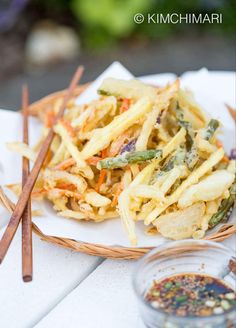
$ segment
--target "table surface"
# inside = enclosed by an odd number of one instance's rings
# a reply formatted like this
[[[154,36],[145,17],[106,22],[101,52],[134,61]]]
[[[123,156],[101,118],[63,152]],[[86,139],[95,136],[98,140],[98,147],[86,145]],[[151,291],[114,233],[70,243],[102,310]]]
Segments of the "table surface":
[[[91,328],[145,328],[138,313],[137,301],[133,292],[131,280],[136,265],[136,261],[114,261],[86,255],[52,245],[42,241],[34,234],[33,238],[34,258],[34,274],[33,281],[25,284],[21,279],[21,230],[19,228],[3,264],[0,268],[0,328],[26,328],[31,327],[44,328],[55,327],[60,328],[65,327],[72,328],[76,327]],[[236,243],[235,237],[231,237],[223,243],[229,247],[233,247]],[[7,222],[0,219],[0,237],[1,237]],[[0,207],[0,218],[4,210]]]
[[[66,327],[71,328],[77,327],[90,328],[145,328],[138,313],[137,302],[133,293],[131,280],[136,265],[136,261],[123,261],[107,260],[82,254],[55,246],[42,241],[35,235],[33,236],[34,258],[34,275],[32,283],[23,283],[21,279],[21,233],[19,229],[4,262],[1,266],[0,275],[0,328],[26,328],[30,327],[45,328],[55,327],[60,328]],[[236,243],[236,239],[232,237],[223,243],[230,247]],[[4,230],[3,226],[0,232],[0,237]]]

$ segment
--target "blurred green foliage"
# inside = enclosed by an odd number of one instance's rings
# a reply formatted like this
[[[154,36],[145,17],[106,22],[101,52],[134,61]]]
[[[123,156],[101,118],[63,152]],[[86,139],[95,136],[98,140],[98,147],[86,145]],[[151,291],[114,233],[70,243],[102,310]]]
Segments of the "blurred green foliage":
[[[84,25],[87,28],[92,30],[101,28],[102,29],[111,35],[115,37],[125,37],[129,35],[133,30],[134,26],[133,17],[135,13],[140,12],[145,12],[149,9],[151,4],[151,0],[132,0],[128,1],[116,0],[101,0],[97,1],[91,0],[82,1],[76,0],[72,0],[72,8],[74,12]]]
[[[152,3],[152,0],[100,0],[96,1],[92,0],[81,1],[79,0],[72,0],[71,7],[74,13],[82,24],[85,38],[89,46],[103,46],[117,39],[127,37],[134,31],[135,27],[133,18],[135,13],[140,12],[147,12]]]
[[[236,32],[236,0],[33,0],[45,5],[44,6],[49,14],[53,7],[53,13],[60,13],[71,12],[71,18],[80,35],[88,47],[99,48],[110,45],[118,40],[127,38],[133,36],[150,39],[162,38],[177,33],[187,33],[207,31],[221,34],[226,32],[227,36]],[[135,24],[133,18],[136,13],[160,13],[164,14],[173,13],[197,13],[223,13],[223,24],[149,24],[145,22],[141,24]]]

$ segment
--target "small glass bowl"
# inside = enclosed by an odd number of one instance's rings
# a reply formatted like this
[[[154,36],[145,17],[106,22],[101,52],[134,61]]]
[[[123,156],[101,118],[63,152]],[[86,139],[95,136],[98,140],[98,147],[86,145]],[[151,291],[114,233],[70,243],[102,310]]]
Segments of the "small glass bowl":
[[[234,251],[218,243],[208,241],[190,240],[181,240],[183,241],[170,242],[158,247],[147,254],[138,262],[133,279],[133,284],[135,292],[137,296],[141,315],[143,321],[148,328],[230,328],[236,327],[236,312],[235,308],[223,314],[219,314],[207,317],[182,317],[168,314],[158,309],[154,309],[145,299],[145,295],[151,286],[154,280],[160,280],[174,274],[187,273],[191,273],[206,274],[222,280],[234,290],[236,289],[236,278],[230,269],[230,263],[236,260]]]

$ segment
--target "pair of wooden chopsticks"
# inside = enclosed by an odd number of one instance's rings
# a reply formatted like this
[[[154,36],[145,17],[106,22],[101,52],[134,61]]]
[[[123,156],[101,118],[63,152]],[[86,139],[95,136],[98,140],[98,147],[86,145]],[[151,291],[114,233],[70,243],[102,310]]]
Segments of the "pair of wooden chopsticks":
[[[6,254],[19,225],[21,218],[23,219],[22,234],[22,250],[23,262],[22,260],[23,277],[24,281],[30,281],[32,278],[32,234],[31,221],[30,196],[49,149],[54,136],[53,125],[49,131],[42,145],[34,165],[30,173],[29,172],[29,164],[26,158],[23,160],[22,181],[22,192],[14,209],[7,227],[0,242],[0,263],[2,262]],[[76,71],[72,79],[62,104],[55,119],[54,126],[61,117],[62,119],[67,103],[73,95],[73,92],[81,78],[84,69],[81,65]],[[28,123],[27,119],[28,95],[27,88],[24,88],[23,95],[23,116],[24,138],[24,142],[28,142]]]

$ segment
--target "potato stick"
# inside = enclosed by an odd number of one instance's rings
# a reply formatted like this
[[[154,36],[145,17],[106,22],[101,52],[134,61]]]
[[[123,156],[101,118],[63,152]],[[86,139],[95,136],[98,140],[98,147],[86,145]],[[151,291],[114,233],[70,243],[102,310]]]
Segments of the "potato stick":
[[[151,111],[151,112],[147,114],[147,118],[145,120],[143,125],[139,136],[135,145],[135,150],[138,151],[142,151],[147,149],[147,143],[153,128],[156,122],[156,120],[160,112],[160,108],[156,107]]]
[[[115,139],[131,126],[131,125],[146,113],[150,111],[152,106],[151,107],[151,103],[148,99],[144,98],[138,101],[138,102],[131,106],[129,110],[115,117],[112,122],[103,128],[98,129],[94,131],[94,134],[90,140],[85,146],[81,153],[83,159],[86,159],[92,156],[109,145],[111,141]]]
[[[170,172],[163,172],[163,174],[158,175],[158,173],[161,171],[158,171],[157,176],[154,184],[152,184],[156,187],[160,187],[165,181],[168,177],[168,173]]]
[[[138,175],[140,171],[139,166],[139,164],[133,163],[135,164],[131,164],[129,165],[130,169],[130,170],[132,174],[133,179]]]
[[[71,108],[70,109],[67,105],[67,109],[68,109],[64,116],[67,119],[71,122],[72,122],[76,119],[82,114],[84,107],[84,105],[79,105],[73,104]]]
[[[130,187],[133,187],[138,185],[142,183],[148,183],[149,180],[157,164],[158,160],[155,160],[155,163],[154,161],[146,166],[142,171],[141,170],[132,182],[131,181]]]
[[[89,131],[95,128],[101,119],[103,119],[105,115],[109,113],[114,115],[116,109],[117,103],[117,101],[115,97],[111,96],[112,97],[107,97],[103,99],[96,100],[90,103],[86,110],[75,119],[73,120],[72,125],[74,127],[78,127],[83,129],[84,130]]]
[[[194,129],[198,129],[204,126],[205,123],[201,122],[203,121],[199,119],[195,114],[190,111],[188,107],[184,107],[182,106],[181,108],[183,112],[184,116],[186,120],[187,121],[191,123]]]
[[[158,128],[158,137],[162,142],[166,143],[170,141],[171,139],[171,137],[166,129],[163,125],[160,125]]]
[[[14,151],[21,155],[21,156],[26,158],[32,161],[35,161],[37,154],[26,144],[22,142],[13,142],[9,143],[6,143],[8,150]]]
[[[87,217],[85,213],[77,211],[74,211],[72,210],[67,209],[59,212],[58,211],[58,215],[66,218],[71,218],[80,220],[82,219],[86,219]]]
[[[164,193],[154,186],[148,185],[144,185],[140,184],[140,185],[133,187],[135,188],[130,188],[130,193],[129,191],[130,196],[135,197],[148,198],[152,198],[159,201],[163,201],[165,200]]]
[[[131,174],[131,170],[129,169],[130,168],[126,169],[122,178],[122,184],[124,189],[126,189],[128,187],[132,180]]]
[[[154,199],[153,199],[148,202],[144,204],[143,205],[140,211],[137,215],[137,221],[144,221],[147,215],[156,207],[157,203]]]
[[[86,121],[89,117],[90,116],[93,109],[92,106],[89,106],[88,108],[79,115],[77,119],[74,119],[72,123],[71,124],[73,128],[78,128],[82,127],[85,123]]]
[[[82,141],[86,140],[90,140],[92,137],[94,133],[94,130],[86,132],[84,132],[80,130],[79,130],[77,135],[78,139],[78,140]]]
[[[107,206],[108,205],[112,202],[111,201],[110,199],[106,197],[101,195],[94,190],[89,190],[85,193],[84,198],[85,196],[85,201],[95,207]]]
[[[130,81],[111,78],[107,78],[105,79],[104,79],[101,85],[98,90],[98,93],[102,95],[114,95],[120,98],[125,98],[137,100],[146,96],[146,98],[147,96],[150,100],[155,101],[157,97],[157,90],[155,87],[148,85],[144,83],[139,80],[134,79]],[[118,83],[119,87],[117,87],[117,83]]]
[[[132,245],[136,245],[137,241],[136,235],[135,232],[135,225],[134,220],[135,214],[129,209],[130,199],[129,193],[127,189],[120,194],[120,195],[118,199],[119,209],[119,211],[121,218],[122,221]]]
[[[74,144],[70,136],[64,126],[60,123],[58,123],[55,127],[54,129],[55,131],[62,139],[66,148],[67,148],[71,155],[75,160],[78,167],[84,168],[86,167],[86,163],[81,157],[80,153],[78,149]]]
[[[176,167],[175,167],[168,173],[166,178],[162,184],[160,188],[160,191],[165,195],[168,191],[173,185],[176,181],[181,175],[182,166],[178,166]]]
[[[142,198],[135,197],[131,197],[130,202],[130,209],[134,214],[134,218],[132,218],[136,221],[137,221],[137,217],[135,212],[139,212],[142,204]]]
[[[179,145],[185,141],[186,131],[184,128],[181,128],[175,136],[169,141],[167,145],[163,147],[163,158],[165,158],[175,150]]]
[[[84,178],[78,175],[73,175],[65,171],[58,171],[46,169],[44,173],[44,181],[45,181],[50,185],[54,186],[57,182],[61,182],[59,181],[65,182],[65,181],[76,186],[78,190],[78,192],[82,193],[86,190],[87,186],[87,184]]]
[[[55,154],[61,143],[60,137],[59,136],[55,136],[52,142],[50,149],[53,153],[54,154]],[[35,151],[37,150],[35,149],[34,149]],[[41,142],[42,144],[42,141]]]
[[[187,108],[189,113],[192,114],[193,120],[192,118],[193,127],[202,127],[206,122],[206,116],[203,112],[199,105],[196,102],[192,94],[183,89],[179,89],[178,94],[178,100],[181,108]],[[186,114],[186,109],[185,111],[185,116]],[[196,125],[197,122],[197,126]]]
[[[48,166],[51,167],[55,166],[55,165],[64,160],[64,154],[66,150],[66,148],[63,142],[61,142],[60,145],[57,150]]]
[[[207,161],[206,161],[188,176],[186,180],[175,190],[173,194],[169,196],[166,201],[168,203],[162,206],[157,206],[146,218],[144,223],[147,225],[151,223],[169,206],[177,202],[183,192],[189,187],[194,184],[198,182],[201,177],[203,176],[214,166],[222,159],[224,155],[224,151],[223,148],[221,148],[211,155]]]
[[[78,149],[74,144],[66,129],[65,130],[64,126],[59,123],[55,126],[55,128],[54,129],[57,134],[59,134],[63,141],[70,154],[74,159],[76,162],[76,164],[81,171],[84,175],[86,177],[89,179],[93,179],[94,175],[92,170],[82,158],[81,156],[81,152]]]
[[[234,160],[230,160],[227,167],[227,171],[232,172],[230,173],[236,174],[236,161]]]
[[[105,119],[108,115],[109,114],[110,116],[114,116],[115,112],[116,112],[117,102],[116,98],[112,96],[113,97],[107,97],[101,100],[98,100],[94,107],[92,112],[89,118],[86,122],[82,128],[84,132],[93,130],[94,129],[99,126],[101,120],[102,121],[103,120],[102,124],[104,124]]]
[[[212,153],[215,151],[216,151],[217,147],[214,145],[213,145],[208,141],[204,139],[199,136],[197,136],[195,140],[196,142],[196,144],[199,150],[203,152]]]

